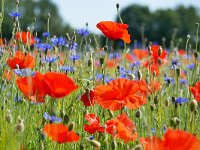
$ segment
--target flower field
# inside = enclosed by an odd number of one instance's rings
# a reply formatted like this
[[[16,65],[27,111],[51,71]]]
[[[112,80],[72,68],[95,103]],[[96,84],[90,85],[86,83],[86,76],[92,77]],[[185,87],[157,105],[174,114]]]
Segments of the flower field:
[[[34,20],[30,27],[25,32],[21,28],[20,17],[23,17],[18,10],[8,13],[13,20],[14,25],[11,39],[7,40],[1,37],[0,42],[0,93],[1,97],[0,108],[0,150],[30,150],[34,149],[41,150],[66,150],[70,149],[77,150],[110,150],[200,150],[200,88],[199,23],[196,23],[196,29],[194,37],[187,36],[185,49],[180,49],[175,43],[170,49],[162,45],[151,43],[143,43],[144,47],[131,46],[131,36],[128,31],[129,25],[123,22],[119,12],[118,15],[120,22],[108,21],[97,22],[96,26],[102,33],[106,40],[102,47],[100,37],[89,32],[87,28],[79,30],[66,34],[66,36],[52,35],[49,29],[50,13],[47,17],[47,28],[40,39],[34,29],[34,24],[38,20]],[[194,38],[196,43],[189,47],[190,38]],[[117,47],[113,44],[116,40],[121,42],[121,47]],[[82,39],[80,41],[76,40],[78,38]]]

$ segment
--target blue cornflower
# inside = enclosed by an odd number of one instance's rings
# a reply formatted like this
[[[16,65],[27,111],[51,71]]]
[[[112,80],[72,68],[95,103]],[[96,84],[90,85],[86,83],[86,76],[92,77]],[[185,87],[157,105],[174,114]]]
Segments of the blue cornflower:
[[[180,67],[181,64],[182,63],[177,60],[179,59],[172,59],[171,66],[170,65],[171,69],[176,69]]]
[[[105,75],[105,82],[107,83],[113,80],[113,78],[109,78],[108,75]],[[96,76],[96,80],[102,80],[103,78],[103,74],[97,74]]]
[[[18,12],[14,11],[13,11],[9,13],[9,17],[10,16],[14,18],[18,17],[22,17],[22,14]]]
[[[43,37],[48,38],[46,37],[50,37],[50,33],[48,32],[44,32],[43,35]]]
[[[24,69],[14,69],[15,74],[19,76],[32,76],[36,73],[34,72],[32,72],[32,70],[28,68]]]
[[[186,98],[178,97],[177,99],[176,97],[175,103],[178,104],[178,103],[181,104],[188,102],[188,98]]]
[[[78,55],[71,55],[70,54],[69,59],[75,61],[80,59],[80,56]]]
[[[40,43],[41,41],[41,39],[37,37],[35,37],[34,40],[36,43]],[[36,44],[36,46],[37,46],[37,45]]]
[[[131,64],[130,63],[130,68],[132,68],[136,67],[136,68],[140,66],[142,64],[138,61],[135,62]]]
[[[195,65],[196,64],[188,64],[186,67],[191,70],[194,69]]]
[[[92,135],[88,138],[91,140],[94,140],[94,135]]]
[[[57,61],[59,57],[57,56],[53,57],[49,57],[43,58],[41,60],[44,64],[44,62],[51,63],[56,62]]]
[[[119,53],[115,52],[114,53],[110,53],[109,55],[109,59],[112,60],[113,59],[117,59],[115,58],[120,59],[121,57],[121,55]]]
[[[187,80],[183,79],[180,79],[180,84],[187,84],[188,83]]]
[[[165,84],[169,85],[169,84],[173,83],[172,84],[174,83],[174,79],[170,77],[169,77],[166,75],[164,75],[164,80]]]
[[[17,93],[15,97],[14,96],[14,101],[17,102],[21,102],[21,95],[20,97]]]
[[[157,133],[156,132],[156,129],[155,128],[151,128],[152,135],[153,134]]]
[[[44,116],[44,117],[47,121],[48,120],[53,123],[57,123],[62,122],[62,119],[52,115],[48,115],[45,111]]]
[[[77,46],[77,43],[75,42],[67,42],[69,43],[65,44],[66,48],[70,50],[76,50]]]
[[[51,38],[51,42],[52,42],[54,46],[64,46],[66,43],[66,39],[62,37],[56,38],[58,37],[53,37],[55,38]]]
[[[38,43],[37,45],[36,43],[36,47],[41,50],[45,51],[48,50],[52,50],[53,49],[52,45],[51,45],[47,43]]]
[[[75,68],[70,66],[62,66],[61,65],[60,70],[67,72],[71,72],[71,73],[75,72]]]
[[[77,33],[82,36],[88,36],[89,34],[88,30],[86,29],[79,29],[81,30],[77,30]]]

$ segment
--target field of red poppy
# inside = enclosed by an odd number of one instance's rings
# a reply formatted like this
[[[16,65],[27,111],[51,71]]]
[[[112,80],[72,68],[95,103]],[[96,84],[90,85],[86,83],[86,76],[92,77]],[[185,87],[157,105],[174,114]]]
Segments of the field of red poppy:
[[[179,49],[178,45],[174,44],[170,49],[157,44],[146,44],[146,47],[132,47],[128,44],[132,43],[128,29],[129,25],[124,23],[119,14],[120,22],[108,21],[98,22],[96,26],[102,33],[106,40],[104,45],[100,47],[100,40],[99,36],[91,35],[86,28],[65,36],[51,36],[48,26],[49,19],[47,16],[47,31],[39,38],[33,28],[29,27],[27,31],[22,31],[20,25],[20,20],[21,15],[18,11],[8,14],[14,20],[13,35],[9,41],[2,37],[0,40],[0,76],[0,93],[1,97],[0,108],[0,150],[28,150],[36,149],[41,150],[45,149],[60,150],[70,149],[95,150],[122,150],[122,149],[133,150],[200,150],[200,104],[200,78],[199,35],[198,31],[199,27],[199,23],[195,24],[198,30],[194,31],[196,44],[189,47],[190,36],[187,37],[186,49]],[[115,47],[113,42],[117,40],[123,42],[121,47]],[[80,44],[76,40],[76,36],[81,39]]]

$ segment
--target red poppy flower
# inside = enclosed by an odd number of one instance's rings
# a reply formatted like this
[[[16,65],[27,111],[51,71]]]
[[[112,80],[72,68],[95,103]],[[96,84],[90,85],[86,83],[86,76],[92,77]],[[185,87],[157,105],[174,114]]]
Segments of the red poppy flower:
[[[33,68],[35,66],[35,62],[34,58],[29,54],[31,53],[25,54],[20,51],[16,51],[16,52],[13,58],[9,58],[7,61],[7,65],[8,64],[10,68],[15,69],[17,69],[17,64],[19,68],[20,69],[29,68]]]
[[[129,44],[131,42],[130,38],[130,34],[128,34],[128,29],[127,31],[128,25],[126,24],[118,23],[110,21],[101,21],[103,22],[99,22],[96,26],[99,30],[100,29],[105,36],[112,40],[115,40],[122,39],[124,42]]]
[[[137,137],[136,127],[135,127],[134,123],[130,120],[126,114],[123,114],[117,117],[117,118],[112,120],[108,120],[106,123],[106,132],[117,138],[120,138],[124,140],[124,142],[134,141]]]
[[[13,70],[8,70],[10,71],[4,70],[2,77],[4,79],[8,80],[9,81],[13,76],[14,78],[14,75]]]
[[[186,54],[186,51],[182,49],[179,49],[178,52],[178,54],[182,56]]]
[[[0,38],[0,46],[4,46],[3,40],[4,39]]]
[[[156,63],[159,57],[159,59],[163,59],[167,56],[167,52],[164,50],[163,49],[160,55],[159,54],[158,55],[160,46],[158,45],[152,45],[151,48],[152,53],[153,52],[152,58],[153,57]]]
[[[45,74],[44,75],[45,84],[49,87],[48,94],[49,95],[54,98],[61,98],[69,94],[78,88],[77,84],[76,86],[73,80],[66,75],[62,73],[53,72],[49,72]]]
[[[134,59],[132,55],[128,53],[125,55],[126,60],[128,60],[128,62],[133,63],[134,61]]]
[[[198,140],[195,136],[188,132],[180,130],[176,130],[168,129],[164,136],[165,146],[166,147],[170,150],[199,150],[200,148],[200,140]]]
[[[94,104],[94,91],[92,90],[87,90],[81,97],[81,101],[83,102],[85,106],[93,106]]]
[[[43,132],[54,141],[57,142],[61,143],[72,142],[77,142],[80,138],[79,134],[78,136],[74,131],[69,131],[67,126],[66,126],[62,124],[46,124],[43,129]]]
[[[25,44],[29,44],[30,46],[34,44],[34,38],[31,34],[30,32],[17,32],[16,34],[16,38],[15,36],[16,40],[20,40]]]
[[[48,95],[54,98],[60,98],[65,96],[69,94],[73,91],[79,87],[76,85],[75,84],[72,79],[71,79],[66,75],[61,73],[51,72],[47,73],[43,75],[41,73],[37,72],[36,72],[35,76],[31,77],[31,76],[26,77],[17,79],[17,85],[19,89],[23,92],[23,94],[31,100],[35,102],[44,102],[44,98],[47,94]]]
[[[198,140],[195,136],[188,132],[180,130],[173,130],[169,128],[162,139],[155,137],[148,139],[150,138],[142,138],[141,137],[140,142],[143,146],[145,150],[199,150],[200,146],[200,140]]]
[[[96,114],[87,114],[86,113],[85,118],[89,123],[89,125],[87,124],[84,125],[84,130],[91,134],[94,134],[96,132],[104,132],[104,127],[101,127],[100,124],[100,119],[99,118],[94,115]]]
[[[44,78],[42,74],[38,72],[36,72],[35,76],[31,77],[31,76],[20,78],[16,80],[17,85],[20,90],[26,97],[32,101],[37,102],[44,102],[44,97],[47,95],[48,91],[48,87],[47,89],[46,85],[44,81]]]
[[[199,102],[200,102],[200,81],[198,81],[192,88],[192,86],[189,88],[193,95],[195,99]]]
[[[139,60],[147,58],[149,54],[148,55],[148,51],[140,49],[134,49],[132,52]]]
[[[113,111],[119,110],[125,106],[126,106],[131,109],[135,109],[146,103],[146,99],[143,95],[138,82],[126,79],[120,78],[119,79],[113,80],[106,85],[103,85],[97,86],[95,90],[94,89],[95,94],[96,102],[103,107],[109,109]]]
[[[150,138],[140,138],[140,143],[143,145],[144,149],[145,150],[165,150],[164,145],[165,144],[163,140],[154,136]]]
[[[147,69],[151,71],[151,73],[155,73],[156,77],[157,75],[158,77],[160,64],[156,61],[155,63],[152,58],[150,61],[150,63],[147,61],[143,63],[145,64],[143,64]],[[150,64],[150,65],[149,66],[149,64]]]

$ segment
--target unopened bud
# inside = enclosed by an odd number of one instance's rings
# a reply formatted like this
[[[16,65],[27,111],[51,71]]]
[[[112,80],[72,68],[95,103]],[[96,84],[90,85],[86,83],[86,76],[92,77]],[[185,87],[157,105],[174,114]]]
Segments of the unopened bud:
[[[193,111],[197,110],[198,106],[198,103],[194,98],[190,104],[190,108],[191,112],[195,112]]]
[[[117,9],[119,9],[119,3],[117,3],[116,6]]]
[[[92,60],[90,58],[88,61],[88,66],[89,68],[92,64]]]
[[[117,143],[113,138],[111,145],[112,150],[116,150],[117,148]]]
[[[154,98],[154,104],[158,104],[159,103],[158,98],[156,95]]]
[[[9,123],[13,122],[12,121],[12,116],[10,110],[7,110],[6,113],[6,121]]]
[[[101,143],[96,140],[92,140],[88,139],[89,143],[93,146],[97,148],[100,148],[101,147]]]
[[[73,131],[75,127],[75,122],[73,122],[69,124],[68,129],[69,131]]]
[[[162,53],[162,46],[160,46],[158,50],[158,55],[159,57]]]
[[[16,130],[19,132],[23,132],[24,130],[24,121],[23,120],[19,120],[18,125],[17,123]]]
[[[138,144],[140,145],[136,145],[132,150],[143,150],[142,145]]]
[[[194,52],[194,56],[196,60],[197,59],[199,55],[198,52]]]
[[[138,70],[137,74],[138,80],[141,80],[142,78],[142,74],[140,70]]]
[[[49,12],[48,14],[48,18],[52,17],[51,16]]]
[[[177,77],[179,77],[181,72],[181,70],[182,69],[178,68],[176,70]]]
[[[155,104],[151,104],[150,107],[151,111],[154,111],[156,108]]]
[[[135,117],[140,119],[142,116],[142,111],[140,109],[136,111],[135,116]]]
[[[100,58],[100,64],[103,65],[104,63],[104,58]]]

